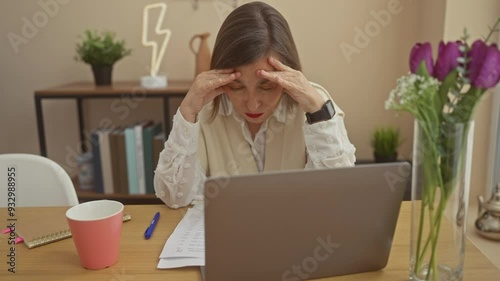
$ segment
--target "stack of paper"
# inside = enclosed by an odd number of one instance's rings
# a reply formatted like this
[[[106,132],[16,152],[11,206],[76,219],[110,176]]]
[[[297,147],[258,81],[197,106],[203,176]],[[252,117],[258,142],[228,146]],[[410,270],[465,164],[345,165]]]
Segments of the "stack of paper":
[[[204,227],[204,216],[203,209],[199,208],[190,208],[168,239],[160,255],[160,260],[156,268],[162,269],[175,268],[189,266],[205,266],[205,250]]]

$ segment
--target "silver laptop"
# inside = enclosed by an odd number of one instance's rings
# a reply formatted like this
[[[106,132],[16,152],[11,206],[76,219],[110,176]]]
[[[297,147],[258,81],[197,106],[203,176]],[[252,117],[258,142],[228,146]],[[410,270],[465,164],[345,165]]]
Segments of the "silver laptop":
[[[360,165],[346,168],[291,171],[242,176],[211,178],[205,182],[205,223],[206,263],[204,275],[206,281],[293,281],[379,270],[386,266],[405,188],[410,180],[410,165],[406,163]]]

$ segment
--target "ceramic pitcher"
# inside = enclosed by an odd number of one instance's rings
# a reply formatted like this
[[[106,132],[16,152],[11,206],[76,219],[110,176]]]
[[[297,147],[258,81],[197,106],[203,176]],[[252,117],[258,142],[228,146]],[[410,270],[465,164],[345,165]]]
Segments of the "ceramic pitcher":
[[[193,36],[190,41],[189,45],[191,50],[195,56],[195,77],[202,72],[210,70],[210,63],[211,57],[210,50],[208,46],[207,38],[209,37],[210,33],[206,33],[198,34]],[[193,44],[198,37],[200,40],[198,50],[196,50]]]

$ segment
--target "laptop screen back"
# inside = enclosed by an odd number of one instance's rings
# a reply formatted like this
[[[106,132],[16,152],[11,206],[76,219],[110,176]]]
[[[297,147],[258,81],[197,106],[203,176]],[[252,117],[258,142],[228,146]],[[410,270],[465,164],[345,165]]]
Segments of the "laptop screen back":
[[[301,280],[378,270],[386,266],[403,195],[409,179],[411,167],[408,163],[365,165],[334,169],[283,172],[209,179],[205,183],[206,281],[287,280]]]

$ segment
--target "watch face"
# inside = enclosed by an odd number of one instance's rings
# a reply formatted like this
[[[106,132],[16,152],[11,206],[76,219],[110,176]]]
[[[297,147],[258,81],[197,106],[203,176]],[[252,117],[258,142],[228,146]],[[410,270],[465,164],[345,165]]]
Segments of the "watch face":
[[[333,117],[335,114],[335,110],[332,102],[330,101],[332,100],[328,100],[325,104],[326,107],[328,111],[330,118],[334,118]]]

